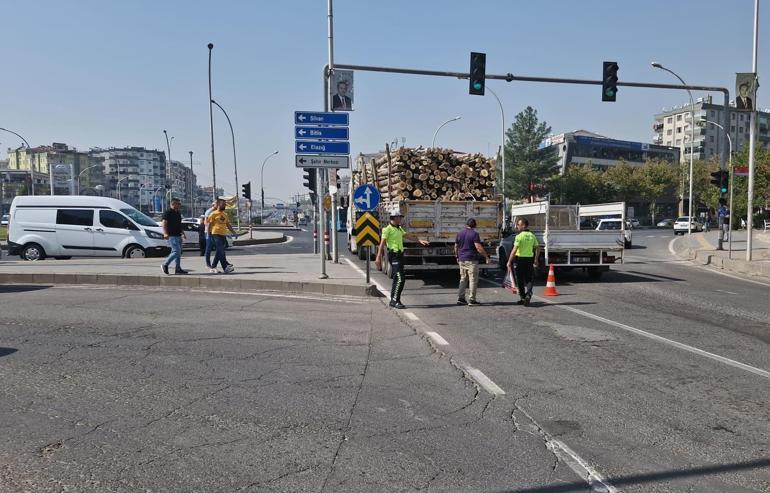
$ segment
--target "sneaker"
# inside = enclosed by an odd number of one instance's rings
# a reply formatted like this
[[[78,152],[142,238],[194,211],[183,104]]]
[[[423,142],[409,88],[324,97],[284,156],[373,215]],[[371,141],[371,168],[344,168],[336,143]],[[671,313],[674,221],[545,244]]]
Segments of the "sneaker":
[[[465,299],[463,298],[458,298],[457,303],[457,305],[467,305],[467,303]]]
[[[523,305],[525,304],[525,300],[524,298],[520,298],[522,299],[518,300],[516,304],[519,305]]]
[[[482,304],[475,300],[472,300],[467,303],[469,307],[470,306],[479,306]]]
[[[186,275],[190,272],[182,269],[178,269],[180,270],[175,270],[175,275]]]
[[[405,309],[406,307],[401,302],[397,302],[393,305],[393,308],[398,309]]]
[[[162,264],[161,268],[163,273],[167,275],[169,274],[169,270],[167,265],[163,264]]]
[[[219,271],[215,268],[210,268],[209,272],[213,274],[219,273],[217,272]]]
[[[229,264],[229,265],[225,267],[224,272],[228,274],[234,272],[234,266],[231,264]]]
[[[395,306],[397,302],[395,300],[391,300],[389,303],[390,308],[391,307],[395,307]]]
[[[532,295],[530,294],[528,294],[524,300],[524,306],[529,306],[530,304],[531,299]]]

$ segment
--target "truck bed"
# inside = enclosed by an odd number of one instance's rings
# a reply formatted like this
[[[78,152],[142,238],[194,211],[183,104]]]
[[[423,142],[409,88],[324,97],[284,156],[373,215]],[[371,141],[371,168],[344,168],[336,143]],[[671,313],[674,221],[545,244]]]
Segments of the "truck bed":
[[[404,216],[402,226],[408,233],[412,233],[426,239],[432,243],[453,243],[457,233],[464,229],[467,219],[472,218],[476,219],[478,232],[483,242],[488,241],[499,241],[499,228],[502,212],[499,201],[422,201],[410,200],[397,202],[383,202],[382,207],[382,217],[387,217],[388,211],[398,208]]]

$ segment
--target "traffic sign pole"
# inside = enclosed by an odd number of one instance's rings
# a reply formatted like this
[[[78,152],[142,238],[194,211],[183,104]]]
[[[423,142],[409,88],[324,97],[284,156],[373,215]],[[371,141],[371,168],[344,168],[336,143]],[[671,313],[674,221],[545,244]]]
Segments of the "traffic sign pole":
[[[327,279],[328,277],[326,270],[326,246],[324,242],[326,226],[326,217],[324,209],[321,205],[321,200],[319,196],[318,204],[319,202],[319,213],[320,217],[319,226],[319,242],[321,257],[321,273],[319,277],[321,279]],[[316,170],[317,176],[317,182],[319,185],[319,189],[323,189],[324,183],[322,170]]]

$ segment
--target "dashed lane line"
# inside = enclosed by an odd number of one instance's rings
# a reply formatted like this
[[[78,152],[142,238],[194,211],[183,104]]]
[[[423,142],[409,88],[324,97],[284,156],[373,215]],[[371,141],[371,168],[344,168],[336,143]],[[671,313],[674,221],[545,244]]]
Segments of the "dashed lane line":
[[[505,391],[501,388],[480,370],[469,366],[465,366],[465,371],[472,377],[475,382],[489,393],[493,395],[506,395]]]
[[[448,341],[445,340],[441,335],[436,332],[432,331],[427,331],[426,335],[433,340],[436,344],[444,346],[449,345]]]

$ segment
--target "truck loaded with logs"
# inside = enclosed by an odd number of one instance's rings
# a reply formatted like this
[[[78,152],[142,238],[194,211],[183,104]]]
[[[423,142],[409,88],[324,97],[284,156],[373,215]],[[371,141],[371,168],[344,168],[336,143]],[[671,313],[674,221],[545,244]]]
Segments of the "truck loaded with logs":
[[[376,186],[381,196],[378,212],[382,228],[388,223],[390,211],[397,210],[404,216],[401,224],[406,231],[430,242],[430,246],[422,246],[415,242],[405,242],[404,263],[406,271],[426,271],[459,268],[454,253],[455,236],[463,229],[468,218],[476,218],[478,232],[485,249],[494,257],[497,252],[502,230],[502,201],[495,186],[496,167],[494,158],[437,148],[401,148],[391,151],[387,145],[384,153],[359,156],[353,168],[350,183],[350,195],[361,184],[370,183]],[[356,245],[354,228],[356,216],[355,207],[348,209],[348,249],[364,260],[366,251]],[[495,263],[479,265],[483,269],[496,267]]]

